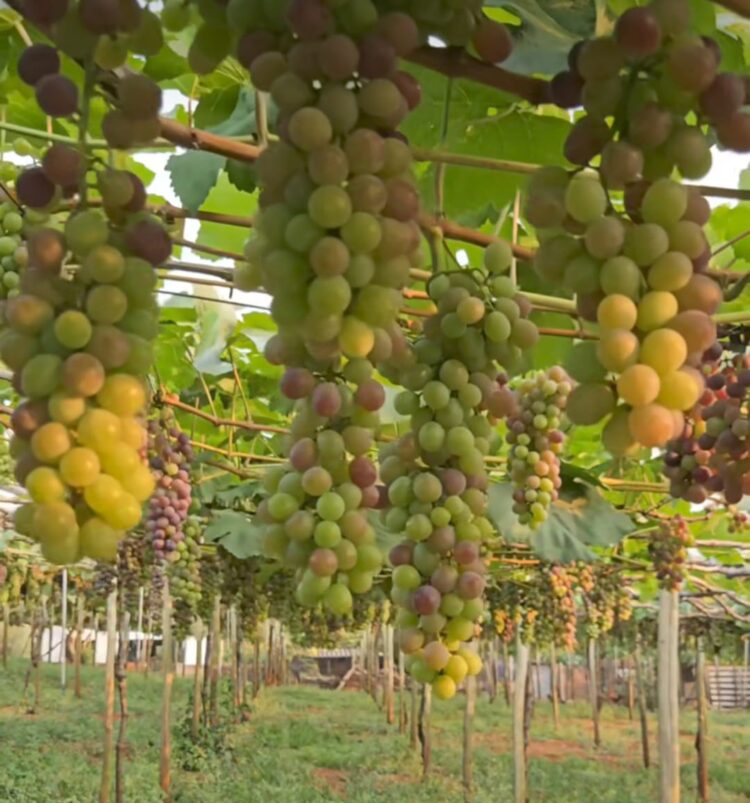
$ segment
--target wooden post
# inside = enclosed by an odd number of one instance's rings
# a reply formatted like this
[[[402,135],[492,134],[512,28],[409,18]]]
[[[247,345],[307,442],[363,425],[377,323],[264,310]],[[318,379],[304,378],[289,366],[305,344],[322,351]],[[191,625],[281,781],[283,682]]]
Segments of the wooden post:
[[[399,691],[399,733],[405,733],[408,719],[406,701],[406,690],[405,665],[403,652],[399,649],[398,654]]]
[[[126,742],[125,738],[129,713],[127,693],[127,679],[126,672],[129,643],[130,613],[124,610],[121,616],[121,626],[115,678],[117,683],[117,688],[120,704],[120,720],[115,755],[115,797],[116,803],[124,803],[124,771]]]
[[[140,667],[145,651],[145,642],[143,630],[144,621],[144,588],[141,586],[138,591],[138,605],[136,625],[137,632],[136,665],[136,669]]]
[[[592,715],[594,744],[596,748],[601,746],[601,740],[599,716],[599,699],[597,669],[597,644],[596,639],[590,638],[588,644],[588,665],[589,697]]]
[[[81,668],[82,660],[83,633],[85,620],[84,599],[84,593],[79,589],[76,598],[76,621],[74,651],[74,693],[76,698],[80,699],[82,696]]]
[[[102,771],[99,798],[100,803],[107,803],[110,797],[111,773],[111,757],[113,742],[115,687],[115,658],[117,646],[117,591],[113,589],[108,596],[106,608],[106,623],[107,643],[105,677],[105,702]]]
[[[239,665],[237,647],[237,631],[236,612],[234,606],[230,606],[226,614],[226,621],[227,641],[230,663],[230,680],[232,688],[232,710],[235,717],[237,716],[240,704],[239,699]]]
[[[628,663],[627,699],[629,719],[632,721],[634,717],[635,694],[634,661],[631,659]]]
[[[649,768],[650,764],[649,738],[648,731],[646,697],[641,646],[641,638],[640,633],[637,633],[634,659],[637,696],[640,723],[642,754],[643,763],[645,768]]]
[[[503,639],[502,653],[503,651],[503,676],[504,696],[506,704],[509,708],[511,705],[511,674],[509,650],[507,643]]]
[[[390,625],[384,625],[383,634],[384,649],[385,675],[384,703],[386,711],[386,720],[389,725],[395,724],[394,673],[394,628]]]
[[[144,676],[148,678],[150,667],[150,663],[152,643],[152,636],[153,624],[152,613],[149,609],[147,616],[146,635],[144,642]]]
[[[658,659],[657,670],[658,686],[660,790],[660,803],[680,803],[680,783],[679,770],[680,764],[678,682],[678,641],[679,619],[679,597],[677,591],[661,590],[660,595],[658,633]]]
[[[260,662],[261,637],[257,627],[254,639],[253,672],[253,688],[252,695],[254,700],[258,696],[261,686],[261,660]]]
[[[514,773],[514,803],[527,803],[528,796],[527,789],[527,772],[524,727],[525,715],[525,702],[527,683],[529,659],[529,647],[523,642],[519,633],[516,640],[515,676],[513,685],[512,708],[512,721]]]
[[[488,692],[489,702],[493,703],[497,696],[498,689],[497,668],[497,636],[493,636],[488,640],[487,658],[489,686]]]
[[[10,612],[10,606],[8,602],[4,602],[2,607],[3,617],[2,642],[2,663],[4,668],[7,667],[8,648],[9,638]]]
[[[558,667],[556,657],[556,649],[554,643],[550,643],[550,671],[551,699],[553,712],[554,726],[555,730],[559,730],[560,722],[559,700],[558,687]]]
[[[696,736],[697,766],[697,780],[698,798],[701,803],[706,803],[710,800],[709,793],[708,761],[707,748],[708,726],[708,704],[706,690],[705,654],[702,639],[699,637],[697,647],[696,678],[697,706],[697,732]]]
[[[743,706],[747,707],[750,702],[750,696],[748,693],[750,689],[750,684],[748,681],[748,676],[750,673],[750,637],[746,634],[743,638],[744,645],[743,656],[742,694]]]
[[[465,706],[463,726],[463,740],[462,777],[465,803],[471,803],[474,798],[473,771],[473,725],[476,706],[477,689],[475,676],[468,676],[465,683]]]
[[[201,690],[202,666],[203,624],[201,623],[196,629],[196,660],[194,672],[193,687],[193,700],[191,726],[191,736],[194,742],[197,740],[199,734],[202,703]]]
[[[411,747],[416,749],[419,742],[419,708],[418,685],[414,679],[410,677],[411,707],[411,716],[410,743]]]
[[[209,724],[214,727],[218,724],[218,698],[221,655],[221,601],[217,594],[214,604],[211,621],[211,650],[209,708]]]
[[[274,646],[274,622],[271,620],[268,621],[268,637],[266,641],[267,647],[266,661],[265,682],[267,686],[274,685],[274,681],[273,672],[274,668],[273,664]]]
[[[37,635],[34,666],[34,698],[33,713],[38,713],[41,705],[41,675],[42,653],[42,647],[43,637],[47,619],[47,612],[46,603],[42,607],[41,620]]]
[[[424,781],[427,777],[431,767],[431,712],[432,688],[430,684],[423,684],[422,689],[419,716],[418,731],[419,741],[421,746],[422,768],[422,775]]]
[[[370,677],[368,669],[369,657],[369,651],[368,644],[370,633],[370,627],[369,623],[362,635],[360,646],[360,655],[361,675],[362,679],[361,686],[364,691],[369,694],[370,692],[369,683]]]
[[[67,684],[67,624],[68,602],[68,575],[67,570],[65,567],[62,572],[61,585],[61,645],[60,668],[60,678],[61,690],[65,692]]]
[[[174,678],[172,626],[172,603],[168,581],[165,576],[163,591],[162,620],[162,655],[163,689],[161,735],[160,764],[160,785],[166,802],[171,801],[171,697]]]

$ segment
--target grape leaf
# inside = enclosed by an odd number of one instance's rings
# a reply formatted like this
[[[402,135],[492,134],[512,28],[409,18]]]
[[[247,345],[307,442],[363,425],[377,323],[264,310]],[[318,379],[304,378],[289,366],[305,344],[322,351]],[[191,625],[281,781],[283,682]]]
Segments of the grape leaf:
[[[565,563],[581,560],[588,562],[596,560],[595,552],[590,551],[589,546],[606,547],[615,545],[626,535],[634,531],[635,526],[628,516],[616,510],[595,488],[577,481],[562,489],[559,500],[552,504],[547,521],[536,530],[521,524],[512,509],[513,501],[513,487],[510,483],[492,484],[489,489],[489,502],[488,515],[504,539],[508,541],[528,543],[537,555],[544,560],[557,563]]]
[[[210,522],[204,530],[204,537],[207,541],[218,543],[237,558],[246,558],[262,555],[262,527],[255,524],[248,514],[228,510],[215,512]]]
[[[201,207],[216,184],[224,162],[223,157],[210,153],[199,151],[189,151],[184,153],[171,156],[167,161],[166,168],[170,175],[170,183],[185,208],[191,211],[196,211]]]

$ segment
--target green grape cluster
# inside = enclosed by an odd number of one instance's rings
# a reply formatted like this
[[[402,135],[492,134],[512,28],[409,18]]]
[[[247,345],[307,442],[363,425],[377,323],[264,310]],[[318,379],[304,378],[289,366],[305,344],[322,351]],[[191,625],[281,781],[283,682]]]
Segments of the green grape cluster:
[[[268,468],[262,480],[267,496],[258,507],[256,518],[266,525],[263,540],[265,556],[296,572],[298,583],[295,596],[300,605],[314,606],[321,602],[332,614],[343,615],[352,610],[353,594],[367,594],[384,563],[366,512],[380,503],[380,494],[376,483],[378,471],[369,454],[373,445],[373,429],[379,425],[378,411],[386,400],[383,388],[371,375],[372,367],[368,361],[361,358],[348,364],[346,374],[358,382],[355,391],[343,381],[323,381],[305,368],[288,368],[282,379],[282,392],[297,401],[287,451],[288,463]]]
[[[717,283],[704,272],[707,243],[701,226],[705,222],[701,204],[692,203],[698,192],[666,177],[655,180],[648,188],[631,220],[615,208],[599,173],[585,170],[571,176],[561,168],[544,168],[531,178],[528,210],[548,204],[543,221],[532,211],[541,240],[533,265],[544,280],[576,293],[580,314],[599,325],[599,341],[585,340],[575,345],[566,366],[578,384],[568,399],[567,414],[573,424],[590,425],[606,420],[602,438],[605,446],[615,456],[631,454],[640,446],[659,447],[683,433],[685,414],[699,401],[704,389],[704,377],[699,369],[704,354],[716,342],[716,327],[711,318],[723,298]]]
[[[507,441],[511,446],[509,466],[511,479],[514,485],[514,511],[518,516],[520,522],[536,527],[546,520],[550,506],[558,497],[558,491],[561,485],[559,456],[564,445],[564,435],[561,429],[565,409],[572,385],[563,368],[556,366],[548,370],[538,372],[521,380],[516,390],[517,408],[508,421]]]
[[[113,233],[100,213],[83,211],[67,219],[64,232],[45,226],[28,231],[29,266],[22,276],[21,293],[6,302],[3,312],[5,328],[0,338],[0,357],[14,371],[14,386],[24,399],[11,416],[14,438],[11,445],[17,479],[25,485],[33,502],[20,508],[15,517],[17,530],[40,541],[45,558],[56,563],[73,563],[83,556],[113,562],[120,538],[141,521],[141,505],[151,494],[155,483],[141,453],[147,437],[141,418],[147,404],[145,377],[151,362],[151,340],[155,335],[157,310],[153,296],[156,274],[153,265],[112,245]],[[63,274],[63,264],[74,260],[82,265],[72,280]]]
[[[258,1],[227,5],[225,23],[240,35],[235,47],[239,61],[248,67],[255,89],[269,93],[278,111],[276,126],[280,139],[265,149],[255,164],[262,195],[252,237],[244,250],[247,263],[236,271],[236,285],[242,290],[264,289],[272,296],[271,313],[280,331],[265,347],[271,363],[323,369],[342,358],[370,358],[375,364],[389,358],[398,336],[396,324],[411,269],[421,264],[418,190],[412,172],[411,150],[396,130],[418,97],[416,81],[398,70],[398,58],[410,54],[421,42],[413,18],[397,11],[380,15],[371,0],[346,0],[333,7],[322,0],[294,0],[271,5]],[[219,24],[206,18],[191,47],[190,60],[199,72],[211,66],[204,37]],[[228,49],[233,41],[230,35],[221,42]]]
[[[15,188],[20,203],[28,208],[23,232],[28,260],[16,295],[4,303],[0,356],[14,373],[14,387],[24,399],[12,417],[17,481],[24,483],[32,500],[16,514],[16,529],[40,541],[44,556],[53,563],[72,563],[83,557],[113,562],[123,534],[141,522],[141,505],[151,495],[154,481],[141,453],[146,439],[141,417],[147,404],[146,376],[152,361],[152,342],[157,333],[158,309],[153,293],[157,280],[156,268],[171,255],[171,241],[161,223],[146,212],[146,189],[131,172],[100,168],[98,157],[65,143],[53,143],[38,162],[18,175]],[[46,30],[58,46],[36,43],[23,50],[17,65],[19,78],[34,88],[37,103],[48,117],[87,120],[89,99],[65,73],[61,52],[78,60],[93,75],[98,65],[111,69],[124,63],[129,51],[151,56],[161,48],[161,27],[155,14],[131,0],[114,3],[86,0],[75,3],[26,0],[22,13]],[[146,142],[158,134],[161,90],[149,77],[129,72],[117,85],[116,108],[106,115],[102,124],[108,143],[116,149]],[[62,231],[47,219],[61,199],[77,199],[73,212],[66,215]],[[104,214],[86,208],[90,186],[100,191]],[[123,132],[130,124],[140,132],[136,137],[112,138],[110,132]]]
[[[183,526],[184,539],[177,544],[175,552],[176,558],[166,565],[166,571],[173,603],[173,616],[177,632],[183,637],[187,634],[195,619],[202,594],[200,565],[201,557],[202,529],[200,521],[191,516]]]
[[[258,573],[262,567],[257,559],[251,558],[240,559],[220,546],[218,552],[222,567],[223,582],[222,587],[222,599],[225,605],[235,605],[238,613],[238,624],[248,634],[255,633],[260,622],[267,618],[269,606],[268,591],[265,584],[261,584]],[[288,597],[294,592],[288,586],[285,590]]]
[[[209,552],[202,555],[198,564],[200,576],[200,586],[201,594],[197,609],[197,613],[204,622],[210,622],[213,609],[216,598],[221,598],[224,580],[222,562],[215,552]]]
[[[28,252],[23,242],[22,233],[24,224],[23,217],[18,207],[9,201],[5,201],[0,204],[0,299],[12,298],[18,295],[20,291],[21,273],[25,268],[28,262]]]
[[[499,442],[493,423],[513,411],[515,400],[498,365],[511,368],[522,363],[522,350],[535,344],[539,332],[527,317],[529,308],[506,275],[513,257],[507,244],[498,243],[486,250],[483,269],[438,274],[429,282],[428,291],[438,310],[426,322],[422,336],[393,366],[390,376],[406,388],[395,400],[396,411],[410,418],[410,433],[380,449],[380,474],[387,487],[389,508],[383,515],[385,526],[405,539],[389,553],[393,568],[391,599],[399,608],[396,618],[401,648],[407,655],[408,670],[418,681],[431,683],[438,698],[450,698],[467,672],[479,671],[482,662],[463,643],[472,640],[484,613],[485,564],[482,545],[495,531],[486,515],[488,478],[484,459]]]
[[[649,541],[648,548],[649,556],[653,562],[654,570],[662,588],[666,590],[679,590],[684,582],[686,572],[687,550],[693,542],[693,538],[687,523],[682,516],[676,516],[666,521],[661,522]]]

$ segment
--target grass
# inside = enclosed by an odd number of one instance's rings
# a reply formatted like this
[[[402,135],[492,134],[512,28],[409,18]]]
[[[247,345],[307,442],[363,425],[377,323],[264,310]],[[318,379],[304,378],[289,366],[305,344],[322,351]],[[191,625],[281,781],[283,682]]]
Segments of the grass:
[[[429,781],[421,783],[419,759],[404,736],[388,725],[372,700],[363,693],[323,691],[302,686],[265,690],[253,704],[248,721],[220,732],[213,749],[192,746],[183,734],[192,683],[177,679],[174,692],[173,800],[177,803],[371,803],[450,803],[463,799],[460,781],[462,724],[462,700],[435,704],[433,719],[433,770]],[[0,803],[87,803],[98,799],[102,742],[103,674],[100,669],[84,668],[84,699],[76,700],[71,691],[62,694],[57,685],[58,668],[44,666],[41,711],[31,716],[19,705],[26,663],[16,662],[0,673]],[[602,714],[603,748],[593,749],[585,704],[563,705],[561,728],[555,733],[549,704],[537,704],[532,727],[530,784],[532,801],[563,803],[644,803],[657,800],[657,769],[642,769],[638,727],[623,710],[606,705]],[[161,685],[158,678],[131,674],[127,682],[131,714],[129,719],[125,800],[146,803],[161,801],[158,782]],[[750,713],[711,713],[710,768],[712,803],[739,803],[750,799]],[[511,801],[510,713],[501,699],[491,704],[483,696],[478,703],[475,743],[476,803]],[[686,711],[681,722],[683,800],[695,800],[694,712]],[[655,718],[651,716],[652,754],[656,752]]]

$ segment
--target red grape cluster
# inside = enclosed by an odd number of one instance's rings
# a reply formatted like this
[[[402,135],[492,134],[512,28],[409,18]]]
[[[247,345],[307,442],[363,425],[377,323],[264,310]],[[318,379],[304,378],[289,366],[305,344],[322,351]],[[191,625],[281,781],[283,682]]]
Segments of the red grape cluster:
[[[656,574],[662,588],[669,590],[679,590],[685,578],[685,565],[687,558],[687,549],[692,543],[692,537],[686,521],[679,515],[667,521],[662,521],[649,542],[649,555],[653,563]]]
[[[258,506],[257,519],[265,524],[264,549],[266,556],[297,572],[296,601],[308,607],[322,602],[333,614],[347,614],[352,608],[352,594],[367,594],[383,564],[382,553],[376,544],[375,533],[368,520],[367,511],[379,505],[381,496],[377,485],[378,471],[369,454],[373,445],[373,431],[379,424],[379,411],[385,400],[384,388],[372,375],[372,366],[366,359],[349,361],[345,371],[355,388],[340,379],[326,380],[305,368],[288,368],[281,380],[281,391],[296,403],[287,452],[288,463],[267,469],[262,483],[268,495]]]
[[[563,448],[564,436],[561,429],[568,396],[573,386],[563,368],[556,366],[546,371],[537,373],[522,380],[516,389],[517,409],[509,418],[506,439],[511,446],[510,463],[510,476],[515,488],[513,496],[514,504],[513,508],[521,523],[536,527],[546,520],[550,506],[557,498],[561,483],[559,456]]]
[[[653,0],[648,5],[626,10],[618,20],[613,34],[577,43],[569,54],[569,69],[554,77],[549,88],[552,101],[565,108],[582,105],[588,114],[578,120],[566,142],[565,154],[575,164],[587,164],[596,154],[602,153],[602,171],[609,187],[620,187],[642,175],[648,179],[669,175],[675,167],[687,178],[701,178],[711,165],[710,142],[701,129],[706,125],[713,127],[722,146],[745,153],[750,149],[750,115],[743,111],[749,87],[747,77],[720,70],[721,49],[714,39],[691,32],[691,4],[685,0]],[[604,118],[614,118],[611,128]]]
[[[433,0],[427,3],[416,0],[382,0],[382,2],[373,2],[372,5],[405,12],[415,19],[425,42],[431,37],[436,37],[452,47],[470,47],[483,61],[494,64],[504,62],[511,53],[513,43],[508,27],[483,15],[483,0],[466,0],[459,2],[452,0]]]
[[[194,454],[187,434],[159,419],[149,421],[149,462],[156,481],[156,487],[149,501],[148,519],[146,525],[156,557],[171,563],[180,559],[179,545],[186,539],[184,529],[191,503],[190,467]]]

